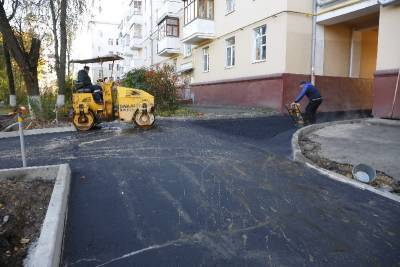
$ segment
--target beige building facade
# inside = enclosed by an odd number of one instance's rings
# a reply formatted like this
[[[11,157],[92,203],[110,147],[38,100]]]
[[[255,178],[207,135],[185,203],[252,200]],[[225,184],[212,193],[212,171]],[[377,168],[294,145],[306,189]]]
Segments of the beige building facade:
[[[325,111],[360,110],[374,109],[374,114],[378,116],[392,116],[400,112],[396,98],[395,91],[400,61],[400,26],[400,10],[399,1],[358,0],[251,0],[143,0],[144,10],[148,10],[145,17],[147,33],[139,52],[144,66],[172,64],[181,76],[182,98],[193,98],[196,103],[241,105],[271,107],[280,111],[285,111],[285,104],[290,103],[298,92],[298,83],[302,80],[312,80],[321,91],[325,99],[321,109]]]

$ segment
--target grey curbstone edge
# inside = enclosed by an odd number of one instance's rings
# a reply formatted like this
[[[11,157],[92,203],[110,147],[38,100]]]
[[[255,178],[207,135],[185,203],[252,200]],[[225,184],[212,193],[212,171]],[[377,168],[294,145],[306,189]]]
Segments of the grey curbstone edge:
[[[57,133],[70,132],[74,132],[77,130],[76,129],[73,125],[66,127],[60,127],[48,128],[40,129],[24,130],[24,135],[26,136],[33,135],[46,134]],[[1,132],[0,135],[0,139],[10,138],[19,136],[19,132],[18,131],[15,131],[11,132]]]
[[[362,190],[367,190],[374,193],[384,197],[400,203],[400,196],[387,192],[381,191],[369,185],[348,178],[342,175],[329,170],[327,170],[318,166],[313,162],[309,159],[304,156],[302,152],[300,147],[299,140],[302,136],[307,135],[318,130],[329,126],[341,124],[368,123],[378,125],[392,126],[396,126],[400,127],[400,121],[392,121],[380,119],[356,119],[354,120],[349,120],[333,122],[324,123],[311,125],[300,129],[296,131],[292,138],[292,156],[294,161],[300,162],[324,175],[325,175],[332,179],[343,183],[348,184]]]
[[[35,167],[31,167],[25,168],[0,170],[0,179],[3,179],[17,177],[21,177],[26,180],[32,180],[36,179],[47,180],[55,180],[53,189],[46,214],[42,226],[39,238],[36,243],[33,243],[29,249],[28,255],[24,261],[24,266],[29,267],[52,267],[59,266],[61,259],[64,234],[64,230],[67,213],[71,178],[71,171],[68,164],[62,164],[62,165]]]

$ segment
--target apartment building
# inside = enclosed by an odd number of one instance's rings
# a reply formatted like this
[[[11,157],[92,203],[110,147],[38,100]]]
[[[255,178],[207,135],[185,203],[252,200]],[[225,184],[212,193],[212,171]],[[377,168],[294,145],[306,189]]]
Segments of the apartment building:
[[[356,1],[345,1],[319,0],[316,19],[316,29],[315,64],[316,84],[323,89],[323,93],[326,97],[328,105],[335,103],[337,109],[341,110],[356,109],[372,109],[374,116],[383,117],[400,118],[400,94],[395,92],[399,85],[400,53],[400,1],[378,1],[374,0]]]
[[[110,14],[107,8],[111,3],[106,0],[90,0],[88,4],[91,11],[91,16],[89,16],[82,22],[84,26],[83,29],[74,45],[73,59],[82,59],[93,58],[113,54],[122,55],[122,48],[121,39],[119,38],[118,23],[119,19],[115,22],[114,14]],[[119,77],[122,77],[124,70],[123,62],[115,62],[114,66],[112,62],[108,62],[101,64],[90,64],[91,69],[90,74],[93,82],[100,78],[112,76],[115,79]],[[75,75],[83,66],[77,64],[73,64],[72,71]]]
[[[191,91],[197,103],[204,103],[269,107],[280,111],[284,110],[284,103],[288,88],[298,89],[296,83],[302,80],[304,76],[310,73],[311,65],[311,57],[312,11],[312,2],[308,0],[287,0],[283,1],[263,0],[250,1],[238,0],[212,1],[188,0],[183,2],[184,8],[183,13],[181,39],[187,45],[192,45],[192,53],[191,57],[178,58],[178,69],[191,67]]]
[[[155,65],[162,62],[166,59],[159,56],[157,52],[158,29],[157,18],[158,11],[161,9],[165,1],[163,0],[129,0],[125,2],[125,12],[124,17],[119,26],[120,37],[122,41],[124,59],[125,73],[134,68],[147,67]]]
[[[388,116],[388,110],[394,109],[394,114],[398,117],[400,101],[394,99],[397,77],[400,61],[400,36],[399,31],[400,7],[396,4],[400,1],[354,0],[251,0],[158,0],[142,0],[144,11],[144,37],[139,54],[144,66],[163,64],[174,65],[181,77],[181,83],[185,97],[193,96],[196,103],[258,106],[269,107],[283,112],[285,104],[290,103],[298,92],[298,83],[302,80],[313,80],[326,99],[321,109],[325,111],[358,110],[368,110],[373,108],[375,116]]]
[[[89,21],[88,32],[91,42],[90,46],[91,48],[91,55],[88,55],[87,58],[93,58],[101,56],[112,55],[122,55],[122,48],[121,41],[119,38],[117,28],[118,24],[114,23],[98,21]],[[123,76],[124,67],[122,63],[118,61],[113,64],[112,62],[106,62],[102,64],[91,64],[91,77],[93,81],[97,80],[104,77],[112,77],[115,79]]]

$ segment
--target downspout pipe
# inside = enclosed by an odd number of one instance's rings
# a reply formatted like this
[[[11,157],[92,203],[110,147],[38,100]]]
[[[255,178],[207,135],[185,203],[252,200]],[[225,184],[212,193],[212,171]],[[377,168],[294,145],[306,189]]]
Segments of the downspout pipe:
[[[153,66],[154,62],[153,55],[154,43],[152,34],[153,32],[153,0],[150,0],[150,37],[151,49],[150,53],[151,66]]]
[[[393,100],[392,105],[390,116],[391,119],[393,119],[394,110],[397,98],[399,86],[400,78],[400,68],[399,66],[397,81],[396,80],[396,85],[395,89],[394,96]]]
[[[312,22],[312,42],[311,61],[311,82],[314,86],[315,84],[315,75],[316,55],[316,31],[317,7],[317,0],[313,0]]]

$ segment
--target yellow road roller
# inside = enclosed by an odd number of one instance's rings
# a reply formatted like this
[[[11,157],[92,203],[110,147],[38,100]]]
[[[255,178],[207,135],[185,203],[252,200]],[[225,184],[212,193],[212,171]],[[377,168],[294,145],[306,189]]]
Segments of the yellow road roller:
[[[90,86],[81,86],[78,81],[75,83],[74,90],[72,97],[72,115],[73,123],[79,131],[87,131],[93,128],[95,125],[105,121],[112,121],[117,119],[123,122],[136,124],[139,128],[146,129],[150,128],[154,125],[155,119],[155,111],[154,96],[142,90],[120,86],[111,79],[107,81],[101,78],[98,84],[99,92],[95,92],[100,95],[100,100],[95,97],[93,90]],[[87,64],[96,63],[112,62],[113,67],[115,61],[124,59],[117,55],[110,55],[108,56],[79,60],[73,60],[69,63]]]

